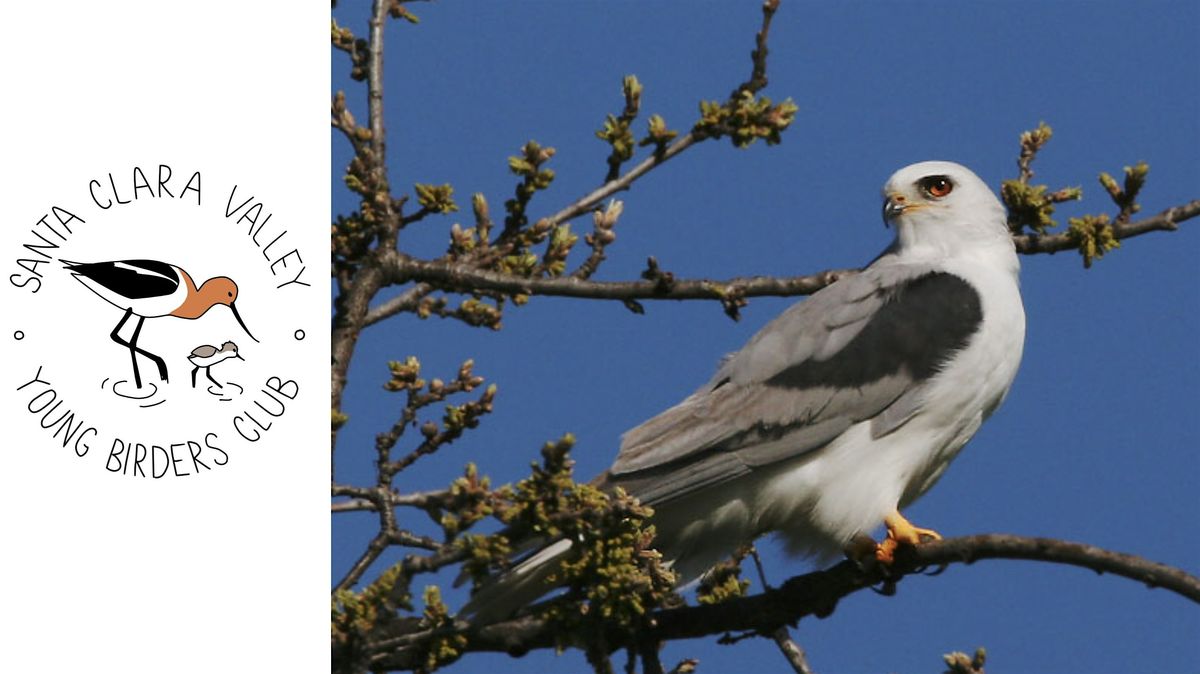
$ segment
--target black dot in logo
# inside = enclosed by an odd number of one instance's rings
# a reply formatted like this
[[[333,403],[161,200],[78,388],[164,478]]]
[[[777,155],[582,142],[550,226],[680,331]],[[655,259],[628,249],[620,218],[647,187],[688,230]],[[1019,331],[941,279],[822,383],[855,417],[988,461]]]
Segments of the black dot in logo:
[[[305,332],[301,329],[297,329],[294,334],[294,338],[298,341],[304,340],[305,336]]]
[[[25,335],[24,335],[23,331],[19,330],[15,331],[13,336],[15,340],[19,341],[23,339]]]

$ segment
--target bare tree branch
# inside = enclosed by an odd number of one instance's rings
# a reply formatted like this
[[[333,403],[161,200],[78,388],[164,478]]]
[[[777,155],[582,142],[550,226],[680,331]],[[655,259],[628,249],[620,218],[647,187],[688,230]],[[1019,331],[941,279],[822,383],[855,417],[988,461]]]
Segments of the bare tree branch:
[[[697,137],[689,132],[667,146],[664,152],[651,155],[617,179],[607,182],[546,219],[550,226],[556,226],[590,211],[612,195],[627,189],[640,177],[669,160],[697,142]],[[365,317],[364,326],[373,324],[401,312],[411,310],[429,290],[410,289],[401,295],[384,302],[370,311]],[[513,280],[520,278],[464,264],[452,265],[442,262],[425,262],[392,254],[391,261],[404,260],[408,262],[457,268],[464,272],[471,271],[475,273]],[[391,283],[403,283],[409,275],[398,271]],[[569,278],[537,279],[544,281],[569,281]]]
[[[384,118],[383,65],[384,47],[384,31],[387,19],[389,0],[374,0],[369,25],[369,64],[367,73],[368,93],[368,122],[371,133],[372,148],[381,169],[386,153],[386,128]]]
[[[814,674],[808,661],[804,650],[791,636],[787,625],[778,628],[770,633],[769,637],[774,641],[789,664],[797,674]],[[753,561],[758,576],[764,590],[771,590],[772,586],[767,580],[764,568],[759,554],[756,547],[752,545],[749,550],[749,556]]]
[[[423,492],[401,493],[391,490],[381,496],[378,488],[366,488],[334,484],[332,491],[332,497],[350,497],[350,500],[331,504],[331,512],[349,512],[367,510],[379,510],[381,502],[393,507],[405,506],[421,509],[444,507],[450,497],[450,490],[435,490]]]
[[[661,153],[655,153],[621,176],[608,182],[545,219],[547,230],[590,211],[611,195],[629,188],[632,183],[643,175],[685,150],[698,140],[691,132],[673,142]],[[370,311],[364,319],[364,327],[378,322],[401,312],[414,310],[418,303],[433,289],[429,284],[421,283],[398,296],[384,302]],[[428,262],[424,264],[450,266],[464,270],[470,269],[483,274],[492,274],[498,277],[511,277],[507,275],[489,271],[469,262],[455,264],[443,262]],[[396,284],[405,282],[407,274],[399,274],[389,283]],[[421,262],[392,253],[389,259]]]
[[[790,296],[810,294],[855,271],[851,269],[830,270],[797,277],[741,277],[718,281],[702,280],[672,280],[668,285],[655,280],[627,281],[595,281],[570,277],[531,278],[438,261],[425,261],[390,252],[380,260],[388,283],[417,281],[451,290],[491,291],[510,294],[542,295],[625,301],[644,299],[672,300],[701,299],[723,300],[729,297]],[[1200,199],[1168,209],[1153,217],[1113,226],[1113,234],[1119,240],[1155,231],[1171,231],[1177,229],[1179,223],[1200,215]],[[1077,244],[1066,234],[1024,235],[1013,237],[1017,250],[1024,254],[1052,253],[1073,248]],[[384,305],[370,311],[365,319],[367,323],[373,323],[395,312],[395,307]],[[406,294],[391,303],[409,304],[414,300]]]
[[[331,335],[331,410],[340,410],[343,391],[347,381],[347,372],[364,320],[367,315],[370,300],[382,285],[382,273],[376,266],[363,266],[334,301],[335,313]],[[331,436],[331,454],[336,445],[336,430]]]
[[[435,289],[429,283],[418,283],[401,294],[385,302],[374,309],[370,310],[364,319],[364,327],[368,326],[401,312],[415,310],[422,299]]]
[[[601,186],[550,216],[539,221],[548,230],[595,209],[604,200],[619,192],[629,189],[635,181],[698,142],[715,138],[732,130],[724,125],[703,128],[698,122],[697,127],[656,151],[624,174],[605,182]],[[779,0],[766,0],[762,6],[762,24],[756,36],[755,49],[752,53],[752,69],[749,79],[738,86],[730,95],[727,104],[732,106],[744,95],[752,96],[767,85],[767,42],[771,21],[779,5]],[[364,324],[369,325],[401,312],[411,310],[420,297],[405,293],[378,306],[369,313]],[[780,130],[790,125],[790,117],[785,121],[779,116],[773,120]],[[476,260],[476,264],[459,263],[484,273],[489,272]],[[736,314],[736,305],[725,305],[731,316]],[[594,265],[580,276],[590,276],[594,269]],[[395,245],[381,246],[381,250],[391,251]],[[624,298],[628,304],[635,298]],[[372,32],[373,45],[376,33]],[[805,294],[793,292],[787,294]]]
[[[388,547],[388,536],[382,531],[376,534],[352,567],[334,587],[334,593],[353,587],[362,577],[370,567]]]
[[[331,334],[331,410],[340,410],[349,364],[371,300],[382,286],[382,276],[377,267],[368,258],[354,275],[340,284]],[[384,29],[390,4],[389,0],[374,0],[370,22],[367,77],[368,83],[368,122],[371,133],[369,152],[361,151],[359,156],[370,161],[379,185],[387,187],[386,164],[386,133],[383,104],[383,75]],[[394,249],[400,220],[394,212],[390,198],[379,199],[383,217],[379,225],[380,248],[386,250]],[[333,451],[336,447],[336,428],[331,433],[331,475]]]
[[[772,633],[772,637],[796,674],[815,674],[808,662],[804,649],[792,639],[787,626],[781,626]]]
[[[1019,559],[1071,565],[1137,580],[1151,588],[1162,587],[1200,604],[1200,579],[1183,570],[1130,555],[1083,544],[1045,538],[1035,538],[1004,534],[985,534],[925,543],[916,547],[902,547],[890,569],[874,565],[864,569],[847,560],[831,568],[791,578],[777,589],[712,605],[691,606],[661,610],[655,613],[653,629],[639,638],[665,641],[701,637],[733,631],[754,631],[767,634],[811,614],[822,618],[832,613],[843,597],[879,584],[892,588],[905,575],[921,572],[928,567],[961,563],[969,564],[986,559]],[[520,655],[534,649],[554,647],[554,636],[544,622],[530,615],[465,631],[467,651],[497,651]],[[434,634],[428,632],[406,634],[378,642],[373,646],[372,667],[382,669],[405,669],[414,666],[411,657],[416,646]]]
[[[780,0],[764,0],[762,7],[763,18],[760,30],[756,33],[755,48],[751,55],[753,67],[750,78],[736,88],[729,98],[734,99],[743,91],[756,93],[766,87],[768,83],[766,73],[768,52],[768,38],[770,25],[775,13],[779,8]]]
[[[430,284],[453,290],[488,291],[597,299],[625,300],[636,299],[721,299],[730,294],[749,296],[810,294],[857,270],[829,270],[805,276],[785,278],[760,276],[729,279],[724,281],[694,280],[673,280],[667,284],[656,280],[626,281],[593,281],[573,277],[531,278],[438,261],[425,261],[393,253],[382,257],[380,266],[389,283],[402,283],[417,279]]]

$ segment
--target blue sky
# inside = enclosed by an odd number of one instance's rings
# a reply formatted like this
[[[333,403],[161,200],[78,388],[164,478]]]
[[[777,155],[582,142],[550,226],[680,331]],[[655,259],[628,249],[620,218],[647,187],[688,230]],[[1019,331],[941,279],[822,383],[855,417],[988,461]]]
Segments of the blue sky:
[[[793,99],[801,108],[780,146],[735,150],[726,141],[703,143],[652,173],[621,196],[626,206],[599,280],[635,279],[650,254],[681,278],[800,274],[866,263],[890,241],[879,217],[879,187],[895,169],[918,160],[947,159],[966,164],[993,186],[1016,173],[1017,135],[1044,119],[1057,133],[1035,165],[1037,182],[1084,187],[1085,201],[1060,208],[1060,216],[1113,211],[1095,176],[1144,159],[1152,168],[1142,199],[1145,216],[1200,196],[1199,6],[1192,2],[912,3],[816,3],[785,0],[772,29],[768,96]],[[1200,369],[1195,350],[1200,323],[1200,224],[1188,221],[1178,231],[1135,238],[1085,272],[1076,253],[1021,258],[1028,330],[1024,362],[1008,399],[931,492],[907,512],[914,521],[951,535],[1002,531],[1083,541],[1199,571],[1200,419],[1195,415]],[[482,191],[498,214],[515,185],[505,162],[529,138],[557,148],[555,183],[530,206],[533,216],[551,213],[595,187],[604,176],[607,147],[592,136],[607,113],[621,110],[621,76],[636,73],[645,87],[642,118],[661,113],[672,128],[689,128],[701,99],[721,99],[748,74],[758,3],[525,2],[413,4],[422,23],[389,25],[386,80],[391,180],[398,191],[416,182],[452,183],[466,212],[419,223],[401,236],[406,251],[440,255],[452,222],[470,223],[469,194]],[[352,418],[339,439],[338,481],[368,483],[374,434],[390,425],[401,404],[383,393],[387,361],[420,356],[427,376],[449,377],[466,357],[500,389],[494,413],[476,431],[400,476],[400,489],[438,489],[473,460],[498,483],[521,478],[544,441],[573,431],[578,474],[589,478],[612,462],[621,433],[682,398],[709,377],[717,361],[795,299],[755,299],[734,324],[712,303],[647,303],[642,317],[617,304],[536,298],[528,306],[508,311],[500,333],[402,316],[367,330],[351,368],[346,407]],[[828,620],[804,620],[793,633],[818,672],[938,672],[941,653],[987,646],[995,671],[1051,672],[1184,671],[1200,658],[1200,611],[1181,597],[1073,568],[1000,561],[953,567],[939,578],[907,578],[893,598],[863,592],[845,600]],[[697,656],[702,672],[787,669],[772,643],[761,639],[723,647],[708,639],[670,644],[663,662]],[[526,656],[470,655],[456,672],[583,671],[587,666],[579,652]],[[373,530],[372,517],[347,516],[334,520],[332,571],[340,578]],[[349,212],[355,202],[340,182],[350,149],[334,134],[332,178],[334,213]],[[764,541],[768,578],[777,583],[808,568]],[[333,54],[333,88],[346,89],[356,115],[366,118],[361,86],[348,80],[344,54]],[[358,3],[345,3],[338,21],[364,35],[365,17]]]

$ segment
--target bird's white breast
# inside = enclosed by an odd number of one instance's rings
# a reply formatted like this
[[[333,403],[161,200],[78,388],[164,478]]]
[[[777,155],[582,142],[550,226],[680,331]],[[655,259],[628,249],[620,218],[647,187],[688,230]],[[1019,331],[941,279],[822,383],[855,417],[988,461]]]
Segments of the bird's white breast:
[[[1010,266],[997,264],[994,257],[981,260],[967,255],[941,261],[938,266],[968,280],[980,295],[983,319],[977,332],[946,368],[928,381],[922,410],[896,431],[874,439],[869,421],[857,424],[824,449],[782,468],[763,482],[759,497],[763,512],[758,524],[761,530],[780,529],[799,552],[834,553],[858,534],[872,532],[893,509],[907,505],[926,492],[1005,396],[1015,376],[1023,349],[1025,318],[1015,274],[1015,255]]]
[[[907,423],[881,437],[873,437],[870,420],[854,425],[826,447],[664,507],[659,514],[660,546],[685,578],[697,575],[741,544],[770,531],[779,531],[795,553],[827,557],[837,554],[858,534],[870,534],[892,510],[905,506],[927,491],[1005,396],[1015,376],[1023,348],[1025,319],[1017,282],[1015,253],[1009,251],[982,251],[990,256],[967,254],[937,261],[939,268],[967,279],[980,295],[983,318],[976,333],[945,369],[927,381],[925,404]]]

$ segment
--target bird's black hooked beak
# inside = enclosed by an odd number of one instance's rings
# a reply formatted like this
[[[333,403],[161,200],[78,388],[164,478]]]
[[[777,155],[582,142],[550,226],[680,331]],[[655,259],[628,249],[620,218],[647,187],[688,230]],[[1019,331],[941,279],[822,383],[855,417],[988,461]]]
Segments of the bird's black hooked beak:
[[[236,320],[243,329],[256,343],[261,341],[254,337],[245,324],[236,308],[235,304],[231,302],[228,306],[231,310]]]
[[[882,216],[885,227],[889,227],[893,219],[897,217],[907,209],[908,205],[902,196],[889,195],[884,201],[882,208]]]

